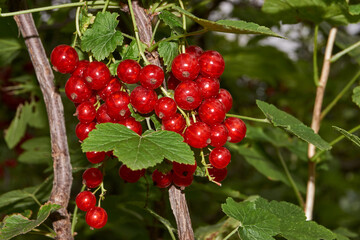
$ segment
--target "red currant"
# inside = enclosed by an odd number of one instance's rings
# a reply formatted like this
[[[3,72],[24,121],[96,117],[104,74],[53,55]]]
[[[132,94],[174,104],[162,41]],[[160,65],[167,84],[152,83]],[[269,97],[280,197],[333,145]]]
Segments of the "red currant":
[[[82,78],[71,76],[68,80],[65,85],[65,91],[66,95],[69,99],[71,101],[75,103],[80,103],[86,101],[88,101],[90,97],[91,98],[93,94],[92,91]]]
[[[178,113],[176,113],[176,114],[168,118],[162,120],[162,126],[163,130],[165,130],[172,131],[178,133],[182,133],[186,125],[186,122],[182,115]]]
[[[211,134],[210,128],[206,123],[202,122],[196,122],[188,127],[185,131],[184,136],[185,142],[191,146],[195,148],[203,148],[207,146],[210,142],[210,138]]]
[[[110,81],[111,77],[110,71],[109,70],[105,63],[95,61],[91,62],[85,72],[84,76],[90,87],[95,90],[99,90],[105,87],[106,84]]]
[[[119,176],[126,182],[130,183],[134,183],[138,181],[145,173],[145,169],[137,170],[132,170],[125,165],[123,164],[119,169]]]
[[[139,135],[143,134],[142,133],[142,127],[141,123],[135,120],[135,118],[134,118],[130,116],[131,117],[126,118],[126,119],[119,122],[118,123],[123,125],[127,127],[127,128],[132,130]]]
[[[233,143],[237,143],[239,142],[245,137],[246,133],[246,126],[244,122],[240,119],[234,117],[230,117],[226,119],[225,118],[224,124],[226,127],[228,131],[228,141]]]
[[[117,91],[108,96],[106,101],[107,111],[108,115],[113,118],[117,120],[123,120],[127,118],[131,115],[131,113],[128,107],[129,103],[130,103],[130,99],[129,95],[125,92],[119,91]]]
[[[192,45],[193,46],[188,46],[185,51],[187,53],[192,55],[196,58],[198,59],[203,53],[204,52],[202,48],[198,46]]]
[[[138,86],[131,92],[130,97],[130,102],[135,109],[140,113],[145,114],[149,113],[154,110],[155,105],[157,100],[157,95],[155,91],[150,89],[147,89],[142,86]]]
[[[213,166],[216,168],[220,169],[224,168],[230,163],[231,157],[230,151],[227,148],[223,147],[218,147],[216,148],[215,148],[211,151],[209,156],[209,160],[212,166]]]
[[[177,106],[175,102],[172,98],[168,97],[163,97],[159,99],[158,99],[155,105],[155,112],[157,116],[161,119],[169,118],[170,117],[174,115],[177,111]]]
[[[103,123],[110,122],[115,123],[116,121],[108,115],[107,109],[107,105],[105,103],[101,105],[97,111],[97,113],[96,117],[97,123]]]
[[[76,114],[79,121],[83,123],[89,123],[93,121],[95,119],[96,115],[96,110],[93,104],[89,102],[82,102],[76,109]]]
[[[202,96],[204,99],[209,98],[215,96],[219,93],[220,85],[219,80],[215,78],[205,77],[200,75],[200,76],[197,77],[195,81],[197,83]]]
[[[220,147],[224,145],[227,141],[228,135],[228,131],[224,124],[216,124],[211,126],[211,138],[210,136],[211,141],[210,145],[214,147]]]
[[[175,101],[179,107],[185,110],[192,110],[198,107],[201,103],[202,99],[200,91],[196,83],[192,81],[184,81],[179,84],[175,90],[174,97]]]
[[[70,46],[66,45],[60,45],[56,47],[55,47],[52,52],[50,57],[52,65],[54,70],[64,74],[68,73],[72,73],[76,68],[79,61],[78,55],[75,49]]]
[[[204,101],[200,106],[198,110],[198,113],[202,121],[209,125],[212,125],[223,122],[224,119],[226,115],[225,108],[223,104],[219,101],[215,99],[211,98],[209,98]]]
[[[106,101],[107,97],[113,93],[121,90],[121,84],[117,78],[112,78],[106,85],[104,88],[98,91],[98,95],[105,101]]]
[[[86,156],[89,162],[94,163],[92,164],[96,164],[104,161],[106,154],[105,152],[99,152],[93,151],[95,152],[86,152]]]
[[[227,168],[218,169],[214,167],[210,168],[208,168],[209,175],[214,178],[213,180],[217,182],[221,182],[226,178],[227,174]]]
[[[197,59],[192,54],[184,53],[175,57],[172,63],[172,72],[175,77],[180,81],[193,80],[198,76],[200,69],[199,63]]]
[[[98,229],[103,227],[105,226],[107,222],[108,216],[106,212],[103,208],[99,207],[95,207],[93,208],[87,212],[85,218],[86,222],[90,227]]]
[[[81,141],[85,140],[88,136],[91,131],[96,128],[95,127],[96,123],[95,122],[92,122],[88,123],[78,123],[75,130],[76,135],[79,139]]]
[[[83,211],[88,211],[94,207],[95,207],[96,202],[96,198],[92,192],[88,191],[83,191],[78,194],[75,200],[78,208]]]
[[[229,112],[232,107],[233,101],[231,94],[228,91],[224,89],[220,89],[220,90],[217,96],[215,96],[215,100],[216,99],[223,103],[225,107],[225,111],[228,112]]]
[[[159,87],[160,87],[164,80],[164,73],[163,69],[155,65],[148,65],[142,68],[138,77],[139,80],[141,85],[146,88],[149,89],[155,89]]]
[[[89,61],[85,60],[80,60],[82,61],[79,61],[77,66],[75,70],[75,71],[70,75],[82,78],[84,77],[84,74],[89,64]]]
[[[159,171],[156,169],[152,174],[152,178],[154,185],[160,188],[165,188],[171,185],[172,181],[172,176],[171,172],[165,173],[163,173]]]
[[[182,177],[176,174],[173,174],[173,182],[176,186],[181,187],[186,187],[190,186],[193,180],[193,175],[189,175],[185,177]]]
[[[206,76],[217,78],[221,76],[225,68],[225,63],[223,58],[219,52],[210,50],[204,52],[199,59],[200,71],[200,73]]]
[[[174,77],[172,73],[168,74],[170,75],[167,81],[167,85],[168,89],[173,90],[175,90],[178,85],[181,81]]]
[[[138,76],[141,70],[141,67],[138,62],[135,61],[130,59],[126,59],[119,63],[117,70],[117,74],[120,80],[126,83],[130,84],[134,84],[138,82]]]
[[[90,168],[86,170],[85,170],[82,176],[83,180],[83,181],[88,188],[95,188],[99,186],[102,183],[103,179],[103,175],[101,171],[99,169],[95,168]]]
[[[194,165],[186,164],[182,164],[175,162],[173,162],[173,170],[175,174],[180,176],[182,177],[186,177],[195,173],[197,166],[196,160]]]

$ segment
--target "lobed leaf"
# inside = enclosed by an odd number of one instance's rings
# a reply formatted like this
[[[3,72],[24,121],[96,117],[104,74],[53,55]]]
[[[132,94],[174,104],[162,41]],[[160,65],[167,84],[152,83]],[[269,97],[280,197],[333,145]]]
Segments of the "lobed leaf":
[[[183,34],[184,32],[183,27],[182,29],[182,24],[181,19],[172,13],[168,11],[164,10],[159,14],[159,18],[168,26],[177,33],[179,34]]]
[[[178,55],[178,43],[176,42],[163,42],[159,43],[158,51],[161,58],[163,58],[164,64],[164,65],[168,67],[166,68],[167,72],[170,72],[173,59]]]

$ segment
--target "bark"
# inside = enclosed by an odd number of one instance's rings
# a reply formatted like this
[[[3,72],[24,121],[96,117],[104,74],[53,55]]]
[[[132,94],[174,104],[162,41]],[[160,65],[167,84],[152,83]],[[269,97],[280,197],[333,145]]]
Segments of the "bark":
[[[64,206],[62,208],[51,215],[54,230],[57,235],[55,239],[64,240],[69,240],[73,239],[71,232],[71,227],[70,216],[67,211],[72,181],[72,172],[66,134],[63,105],[61,101],[61,96],[56,90],[54,83],[54,76],[41,41],[32,16],[31,14],[22,14],[14,17],[24,39],[32,62],[35,69],[36,74],[44,99],[48,116],[51,140],[54,175],[53,187],[50,198],[50,202]]]

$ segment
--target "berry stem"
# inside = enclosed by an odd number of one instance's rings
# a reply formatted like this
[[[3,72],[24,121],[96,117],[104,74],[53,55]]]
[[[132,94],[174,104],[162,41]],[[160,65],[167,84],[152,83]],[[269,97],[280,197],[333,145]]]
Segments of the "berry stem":
[[[82,34],[81,34],[79,21],[80,17],[81,6],[77,7],[75,20],[76,28],[76,32],[78,37],[81,38]],[[80,3],[84,1],[82,0],[79,1]]]
[[[101,200],[102,202],[105,198],[105,195],[107,191],[104,187],[103,181],[100,185],[101,193],[99,196],[98,207],[101,207]]]
[[[71,226],[71,233],[74,237],[75,227],[77,223],[77,218],[78,208],[76,204],[75,205],[74,212],[73,214]],[[86,186],[84,183],[80,191],[81,192],[83,192],[85,190]]]
[[[145,119],[147,124],[147,126],[149,130],[153,130],[151,126],[150,117],[146,117]]]
[[[159,20],[157,21],[152,34],[150,42],[152,44],[154,41],[155,35],[157,31],[158,27],[159,26],[161,21]]]
[[[214,181],[214,177],[211,177],[208,170],[208,164],[206,162],[203,150],[202,148],[200,152],[201,158],[201,162],[202,164],[205,168],[205,176],[208,177],[209,181],[210,181],[218,185],[219,186],[221,186],[221,183]]]
[[[223,240],[227,240],[231,238],[230,237],[234,235],[238,230],[241,225],[240,225],[237,227],[224,238]]]
[[[168,8],[170,8],[177,5],[174,3],[170,3],[172,4],[166,4],[162,6],[158,7],[151,12],[153,13],[158,12],[162,12],[160,11],[164,10]]]
[[[109,7],[109,1],[111,0],[106,0],[105,4],[102,11],[104,14],[106,12],[108,5]]]
[[[266,123],[270,123],[268,119],[264,118],[266,119],[261,119],[255,118],[244,116],[233,114],[226,114],[226,117],[233,117],[242,119],[252,121]]]

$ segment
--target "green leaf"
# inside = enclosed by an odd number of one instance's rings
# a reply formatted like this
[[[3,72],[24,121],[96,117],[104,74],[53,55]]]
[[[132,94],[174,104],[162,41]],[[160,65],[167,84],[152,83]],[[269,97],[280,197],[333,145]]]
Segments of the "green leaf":
[[[348,139],[353,142],[353,143],[359,147],[360,147],[360,139],[359,137],[355,135],[350,133],[343,129],[335,126],[332,127],[334,128],[338,131]]]
[[[358,233],[357,235],[356,233],[349,230],[349,229],[342,227],[340,227],[332,231],[336,234],[336,239],[339,240],[350,240],[350,238],[354,238],[358,237]]]
[[[0,52],[0,66],[8,65],[9,64],[17,57],[20,52],[22,48],[22,46],[17,38],[6,38],[4,39],[0,39],[0,47],[1,45]]]
[[[119,63],[120,65],[121,60],[116,60],[116,61],[110,64],[109,68],[111,75],[116,76],[117,74],[117,70]]]
[[[133,170],[143,169],[154,166],[159,163],[165,158],[171,161],[187,164],[192,164],[194,160],[194,155],[189,146],[183,142],[183,138],[179,134],[168,131],[147,131],[140,136],[131,130],[120,124],[106,123],[96,125],[96,129],[90,132],[89,137],[85,139],[82,145],[82,149],[84,152],[93,151],[113,151],[114,155],[123,163]]]
[[[140,55],[138,47],[136,40],[134,40],[129,44],[131,45],[126,45],[122,47],[121,48],[120,54],[123,60],[128,59],[138,60]],[[147,48],[147,46],[145,44],[141,43],[143,49]]]
[[[183,34],[184,32],[183,27],[182,29],[182,24],[181,19],[172,13],[168,11],[164,10],[159,14],[159,18],[168,26],[177,33],[179,34]]]
[[[164,64],[165,65],[168,67],[166,69],[168,73],[169,72],[171,71],[171,65],[173,60],[178,54],[178,43],[176,42],[161,42],[159,45],[158,50],[160,57],[163,58]]]
[[[360,107],[360,86],[358,86],[353,89],[352,101],[359,107]]]
[[[92,15],[94,14],[88,13],[87,8],[82,8],[81,12],[80,23],[80,32],[83,33],[88,29],[90,25],[94,23],[95,19],[95,16]]]
[[[349,13],[352,15],[359,15],[360,13],[360,4],[356,4],[354,5],[349,5]]]
[[[2,228],[1,226],[0,230],[0,240],[5,240],[10,239],[21,234],[24,234],[39,226],[42,223],[49,217],[50,213],[61,208],[61,206],[56,204],[55,204],[48,203],[42,206],[41,206],[37,215],[37,219],[33,220],[29,220],[29,219],[20,214],[16,214],[4,217]]]
[[[29,140],[25,142],[21,145],[21,148],[25,150],[20,156],[19,155],[18,161],[23,163],[34,164],[50,163],[52,162],[51,149],[51,145],[50,138],[48,137],[41,137],[37,138],[34,138]]]
[[[274,105],[258,100],[256,102],[258,106],[267,118],[275,127],[279,127],[286,131],[291,133],[303,140],[307,142],[312,144],[321,150],[327,150],[331,149],[331,145],[324,140],[310,128],[304,124],[296,118],[289,114],[278,109]]]
[[[174,6],[173,8],[179,12],[185,15],[208,30],[213,31],[232,33],[239,34],[260,34],[264,35],[277,37],[281,37],[281,36],[273,32],[268,28],[263,26],[259,26],[258,24],[250,22],[229,20],[220,20],[216,22],[211,21],[204,19],[199,18],[187,11],[180,8],[181,7]]]
[[[174,233],[176,233],[176,229],[173,227],[169,221],[169,220],[166,219],[162,217],[150,209],[148,208],[145,209],[152,215],[160,222],[165,226],[172,238],[172,239],[176,239]]]
[[[111,54],[117,47],[123,43],[123,37],[121,32],[117,31],[116,28],[119,22],[116,17],[120,16],[116,13],[104,12],[106,13],[98,12],[94,23],[91,29],[87,29],[82,38],[81,47],[83,51],[91,51],[94,57],[99,61],[103,60]]]

